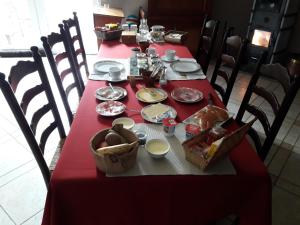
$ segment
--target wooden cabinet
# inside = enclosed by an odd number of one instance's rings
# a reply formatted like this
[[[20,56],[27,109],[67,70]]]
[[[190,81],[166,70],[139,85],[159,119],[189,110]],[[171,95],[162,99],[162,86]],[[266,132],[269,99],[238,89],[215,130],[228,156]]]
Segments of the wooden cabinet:
[[[201,29],[205,14],[211,15],[212,1],[210,0],[148,0],[148,23],[150,26],[159,24],[165,26],[166,30],[174,29],[188,32],[188,37],[185,43],[194,56],[195,56],[198,44]]]
[[[93,17],[94,19],[94,27],[104,26],[105,24],[110,23],[121,23],[122,19],[124,18],[124,14],[122,10],[123,9],[108,8],[98,7],[94,9]],[[101,40],[97,39],[98,44],[98,48],[99,48],[101,44]]]

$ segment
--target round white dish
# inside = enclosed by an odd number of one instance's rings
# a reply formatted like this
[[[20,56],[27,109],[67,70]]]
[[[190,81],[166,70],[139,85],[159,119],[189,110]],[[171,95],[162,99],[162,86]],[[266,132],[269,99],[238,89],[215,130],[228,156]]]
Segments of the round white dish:
[[[96,112],[101,115],[104,116],[114,116],[119,115],[125,111],[126,107],[124,104],[118,101],[113,101],[109,100],[111,101],[106,101],[101,103],[96,106]]]
[[[168,142],[164,140],[160,139],[151,139],[146,143],[145,148],[149,155],[154,158],[161,158],[165,156],[169,151],[170,150],[170,146]]]
[[[127,96],[127,90],[121,87],[115,86],[113,87],[115,92],[114,94],[113,90],[109,87],[103,87],[96,90],[96,95],[95,95],[98,100],[106,101],[111,100],[119,100]]]
[[[128,129],[130,129],[134,127],[135,123],[136,122],[132,119],[127,117],[121,117],[116,119],[112,122],[112,126],[114,126],[116,124],[123,124],[123,128]]]
[[[171,68],[175,71],[181,73],[186,73],[195,72],[201,69],[201,67],[198,63],[190,61],[176,61],[171,64]]]
[[[124,70],[124,65],[121,63],[116,61],[110,60],[101,60],[103,61],[99,61],[94,64],[94,70],[101,73],[109,73],[109,69],[112,67],[117,67],[121,70]]]
[[[185,87],[180,87],[173,89],[173,91],[171,92],[171,96],[174,100],[185,103],[193,103],[201,101],[203,98],[203,93],[197,89]]]
[[[142,118],[149,122],[156,123],[162,123],[162,121],[163,119],[168,117],[176,119],[177,114],[176,110],[172,107],[164,104],[159,103],[157,104],[153,104],[146,106],[141,110],[141,114]]]
[[[147,103],[156,103],[166,100],[168,96],[167,91],[166,93],[163,89],[157,88],[143,88],[136,92],[136,98],[140,101]]]
[[[174,57],[174,59],[168,59],[166,55],[163,55],[161,58],[163,61],[171,63],[172,62],[178,61],[180,58],[177,56]]]

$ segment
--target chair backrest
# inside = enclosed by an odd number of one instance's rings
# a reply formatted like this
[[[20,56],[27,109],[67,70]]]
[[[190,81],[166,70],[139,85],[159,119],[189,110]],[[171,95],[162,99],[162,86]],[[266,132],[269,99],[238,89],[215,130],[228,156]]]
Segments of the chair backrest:
[[[300,75],[290,75],[287,70],[288,69],[277,63],[275,64],[270,64],[262,65],[267,55],[265,51],[259,61],[255,71],[250,81],[237,115],[236,120],[238,123],[243,124],[243,116],[246,111],[251,114],[257,117],[263,128],[265,135],[265,139],[263,143],[262,143],[258,134],[254,129],[249,129],[249,135],[253,140],[258,154],[263,161],[264,161],[273,143],[285,117],[288,112],[291,105],[299,89],[300,85]],[[262,87],[257,85],[257,81],[261,75],[265,75],[272,78],[278,82],[282,87],[285,93],[285,95],[280,104],[276,96],[273,92]],[[275,118],[271,124],[265,112],[260,108],[250,103],[250,99],[253,94],[255,94],[261,97],[265,100],[265,103],[270,105],[274,114]]]
[[[214,47],[219,27],[220,22],[217,20],[208,20],[208,16],[206,15],[204,19],[200,35],[196,57],[197,60],[200,64],[204,73],[206,74],[212,55],[213,51],[213,47]]]
[[[212,86],[219,92],[222,98],[225,107],[228,103],[230,95],[241,65],[241,62],[245,53],[248,41],[247,39],[244,39],[239,36],[229,36],[233,29],[231,27],[226,29],[226,31],[224,34],[222,44],[219,52],[214,70],[212,75],[211,82]],[[226,84],[226,88],[223,87],[216,82],[218,76],[222,77]]]
[[[73,12],[74,17],[73,19],[63,20],[64,27],[70,47],[71,50],[74,56],[74,61],[77,70],[78,76],[80,76],[83,87],[84,87],[84,83],[82,81],[82,77],[80,69],[83,65],[85,68],[86,76],[88,77],[89,76],[89,72],[87,62],[85,50],[83,43],[81,32],[78,19],[76,12]],[[76,32],[73,36],[70,30],[73,26],[74,27]],[[82,59],[81,61],[77,60],[79,55],[81,55]],[[76,45],[76,42],[78,42],[78,45]]]
[[[57,128],[61,139],[66,137],[65,131],[53,95],[41,57],[38,52],[38,47],[32,47],[31,49],[34,61],[19,61],[16,65],[12,67],[7,82],[5,79],[5,75],[1,73],[0,76],[0,87],[22,131],[41,170],[44,179],[47,186],[50,180],[50,171],[43,156],[47,140],[51,133]],[[15,94],[21,80],[27,76],[36,76],[35,72],[38,72],[41,83],[32,88],[26,90],[22,96],[23,97],[19,104]],[[32,100],[41,93],[45,93],[48,103],[47,103],[32,114],[32,117],[30,122],[26,120],[27,107]],[[37,141],[36,135],[37,127],[42,117],[51,111],[55,120],[41,133],[41,137]],[[33,77],[33,81],[37,79]]]
[[[81,98],[84,89],[80,81],[81,77],[78,77],[76,66],[73,59],[74,58],[71,52],[64,29],[62,24],[59,23],[60,33],[56,33],[52,32],[51,34],[46,37],[45,36],[41,37],[43,44],[44,49],[50,65],[52,71],[60,94],[66,111],[69,122],[71,124],[73,120],[73,116],[70,105],[68,101],[68,97],[71,91],[76,88],[79,98]],[[65,85],[63,85],[63,82],[67,76],[72,76],[73,77],[72,82]],[[68,60],[68,66],[59,71],[58,67]],[[53,51],[54,47],[61,45],[63,43],[64,49],[60,48],[58,53]]]

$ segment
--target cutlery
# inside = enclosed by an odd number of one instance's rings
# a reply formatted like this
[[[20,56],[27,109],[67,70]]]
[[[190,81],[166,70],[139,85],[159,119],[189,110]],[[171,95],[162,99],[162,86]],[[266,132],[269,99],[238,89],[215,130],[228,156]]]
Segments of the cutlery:
[[[110,82],[109,85],[112,90],[114,94],[115,93],[117,92],[115,90],[111,84]]]

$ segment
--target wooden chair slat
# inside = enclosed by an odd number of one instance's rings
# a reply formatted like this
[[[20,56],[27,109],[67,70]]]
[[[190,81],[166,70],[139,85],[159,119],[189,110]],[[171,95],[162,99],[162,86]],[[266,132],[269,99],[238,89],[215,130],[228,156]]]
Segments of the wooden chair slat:
[[[67,77],[66,76],[72,73],[72,69],[70,68],[68,68],[66,69],[62,71],[61,70],[60,77],[61,81],[65,81],[63,80]]]
[[[69,58],[68,57],[68,53],[67,52],[64,52],[60,53],[55,56],[55,61],[57,66],[62,60]]]
[[[57,124],[55,120],[54,122],[53,122],[43,131],[41,135],[40,142],[39,146],[43,154],[44,154],[44,151],[47,140],[51,133],[54,131],[57,126]]]
[[[198,46],[196,55],[196,59],[201,66],[203,71],[205,75],[206,74],[212,55],[215,44],[220,22],[217,20],[209,20],[207,14],[204,19],[203,24],[201,30]]]
[[[11,68],[8,80],[11,86],[13,91],[15,92],[20,81],[27,75],[32,73],[36,71],[37,69],[36,65],[33,62],[29,61],[19,61],[16,65]]]
[[[223,35],[223,39],[212,76],[210,83],[214,86],[216,82],[219,75],[221,75],[225,80],[227,85],[224,94],[220,93],[222,97],[225,107],[228,103],[234,84],[240,68],[241,62],[247,47],[248,41],[247,39],[243,39],[239,36],[229,36],[232,32],[233,28],[229,27],[231,28],[227,28]],[[232,68],[230,74],[227,75],[223,72],[218,71],[224,71],[223,66],[229,66]]]
[[[36,139],[34,134],[38,123],[43,115],[45,111],[49,111],[48,107],[44,108],[43,107],[33,114],[32,123],[32,130],[19,103],[11,86],[9,82],[5,80],[5,75],[0,73],[0,87],[7,102],[25,137],[36,160],[39,166],[43,176],[47,188],[50,180],[50,171],[45,160],[43,156],[44,147],[41,149]],[[26,63],[26,70],[22,70],[25,64],[23,63],[17,63],[17,64],[12,71],[18,71],[20,77],[24,77],[29,74],[28,71],[37,72],[41,81],[41,85],[26,93],[35,92],[40,92],[41,88],[45,94],[48,101],[47,105],[50,107],[52,114],[54,118],[55,128],[57,128],[61,139],[64,139],[66,136],[64,128],[57,107],[42,60],[37,47],[31,47],[32,57],[33,55],[33,61],[28,61],[32,63]],[[49,136],[47,133],[51,130],[49,129],[42,135],[43,143],[47,143],[46,142]],[[30,94],[26,94],[31,97],[23,97],[23,103],[29,101],[25,99],[28,99],[33,96]],[[16,84],[15,80],[12,79],[14,84]],[[14,76],[10,74],[10,78]],[[31,81],[35,82],[35,78]],[[27,68],[33,66],[29,69]]]
[[[270,77],[278,81],[282,86],[285,92],[286,93],[287,93],[289,88],[290,88],[291,82],[291,78],[289,74],[288,69],[284,67],[280,64],[278,63],[274,63],[276,64],[272,64],[262,65],[262,66],[260,70],[261,75],[266,75],[264,76]]]
[[[34,97],[38,95],[44,91],[44,87],[42,85],[38,85],[26,91],[23,95],[20,105],[22,109],[24,114],[26,115],[27,109],[30,102]]]
[[[229,81],[230,77],[227,71],[221,70],[220,70],[217,72],[218,76],[222,77],[226,82],[226,85]]]
[[[31,121],[30,126],[34,135],[36,134],[36,131],[38,123],[43,116],[48,112],[51,110],[51,106],[49,103],[45,105],[41,108],[36,111],[33,115]]]
[[[268,120],[268,118],[265,112],[259,108],[253,105],[249,105],[249,104],[246,106],[246,110],[253,115],[256,116],[262,125],[266,134],[267,133],[270,131],[270,124]]]
[[[253,75],[250,81],[244,97],[242,101],[241,105],[236,117],[236,121],[240,123],[246,110],[251,113],[259,117],[259,120],[263,127],[265,132],[266,137],[264,141],[260,146],[258,144],[256,147],[257,153],[263,162],[267,156],[283,122],[291,106],[300,87],[300,76],[296,75],[292,78],[288,73],[286,68],[278,64],[262,65],[267,55],[267,52],[264,52],[258,61],[257,66]],[[285,91],[285,95],[281,103],[278,103],[276,96],[272,93],[267,91],[263,88],[258,86],[257,82],[259,78],[262,74],[266,75],[278,81],[283,87]],[[249,103],[253,93],[255,93],[262,97],[271,104],[274,114],[275,118],[271,125],[262,109],[258,114],[258,110],[254,110],[254,106]],[[255,138],[259,138],[258,134]]]
[[[89,74],[89,71],[87,63],[86,54],[82,38],[79,22],[76,12],[73,12],[73,18],[68,19],[63,21],[66,37],[69,43],[69,46],[71,51],[74,56],[74,62],[76,66],[76,71],[78,75],[79,81],[84,91],[84,84],[82,79],[82,75],[80,71],[78,62],[77,55],[76,53],[77,49],[75,49],[73,38],[75,40],[76,38],[79,42],[79,49],[81,49],[81,53],[83,61],[84,61],[86,75],[88,78]],[[75,26],[76,34],[72,36],[70,32],[70,28],[71,28]]]
[[[254,93],[260,96],[266,100],[271,106],[274,113],[276,115],[279,110],[280,105],[277,99],[277,98],[274,93],[266,90],[265,88],[257,86],[254,86],[253,90],[253,94]]]
[[[72,89],[74,89],[76,86],[76,84],[74,83],[71,84],[66,87],[65,93],[66,91],[66,96],[68,97]]]

